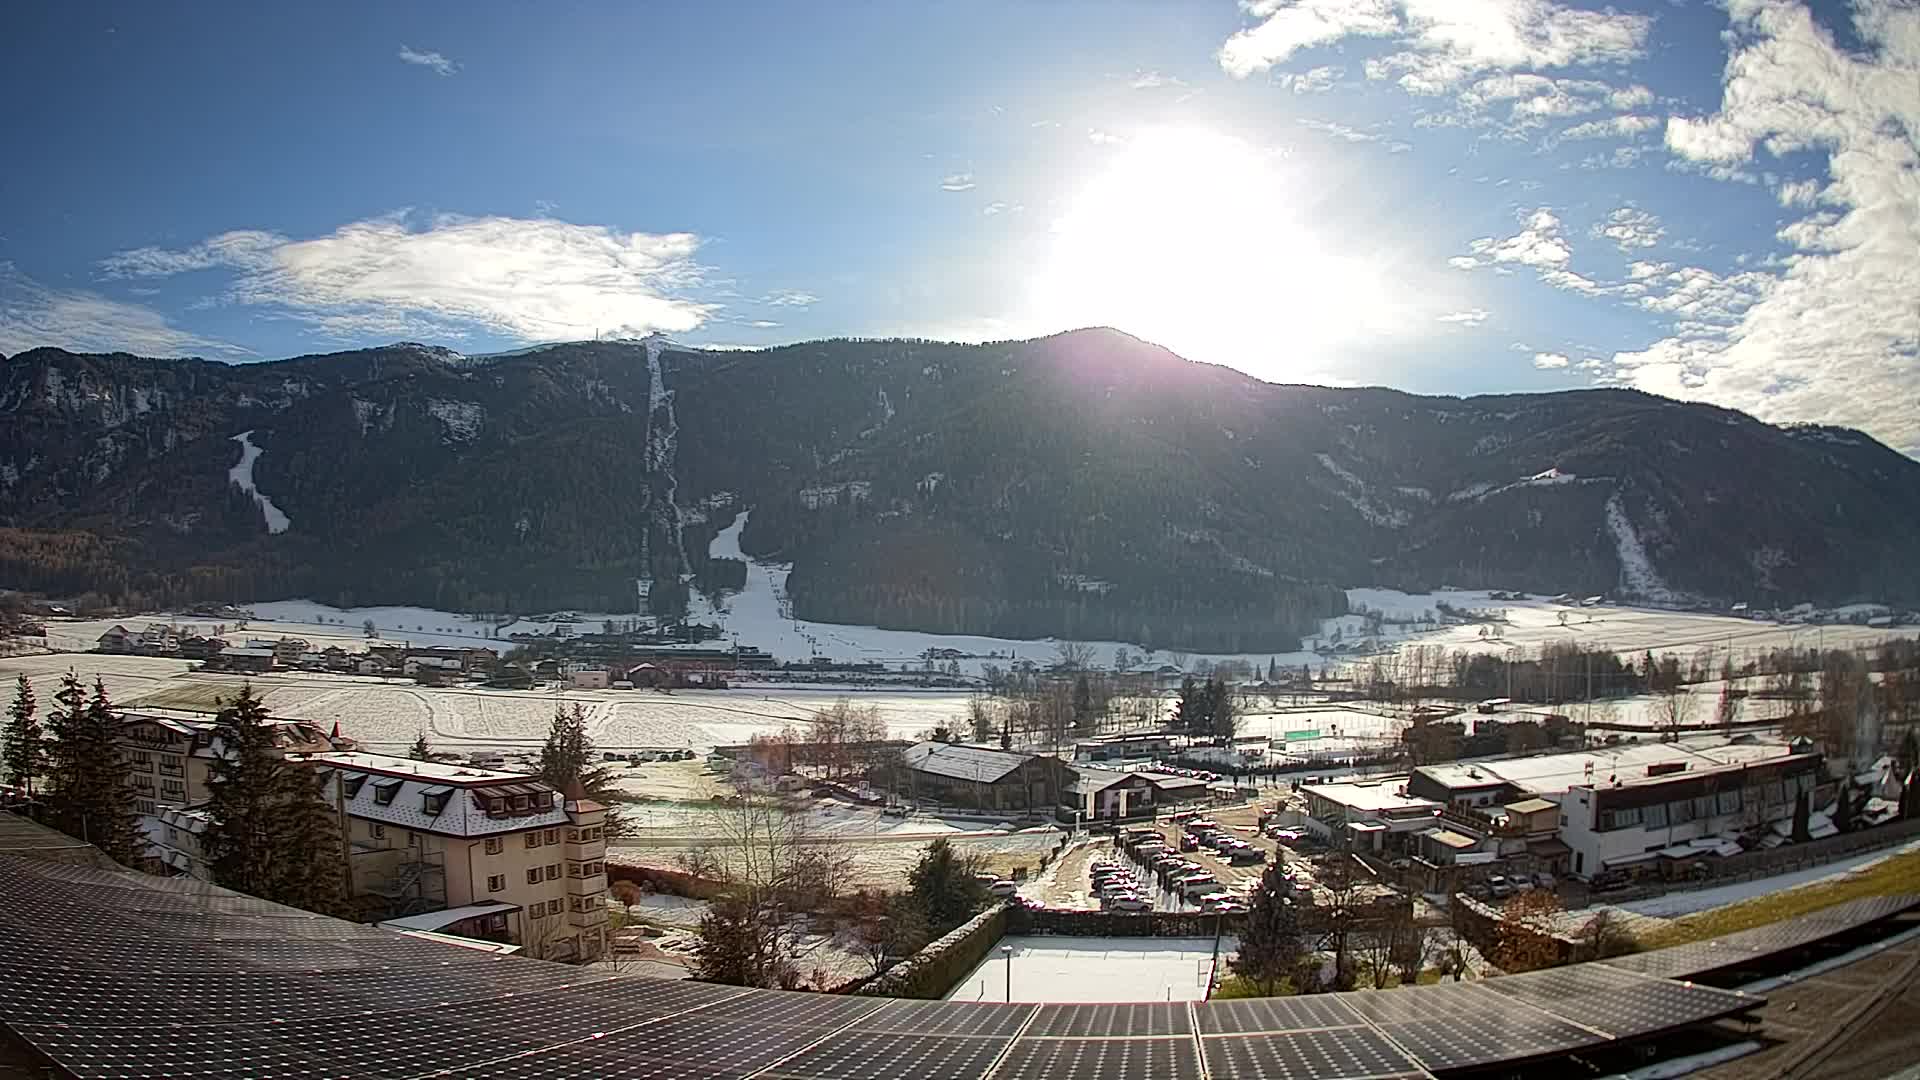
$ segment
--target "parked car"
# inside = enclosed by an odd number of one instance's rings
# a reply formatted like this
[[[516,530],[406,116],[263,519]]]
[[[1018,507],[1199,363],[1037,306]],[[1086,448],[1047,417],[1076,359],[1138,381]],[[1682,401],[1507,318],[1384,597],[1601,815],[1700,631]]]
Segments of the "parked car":
[[[1016,894],[1018,887],[1016,883],[1010,880],[1002,879],[993,882],[987,886],[987,891],[995,897],[1004,898],[1010,897]]]
[[[1493,899],[1500,900],[1511,897],[1516,890],[1514,885],[1503,875],[1489,875],[1486,881],[1487,894]]]
[[[1220,883],[1209,874],[1201,878],[1194,878],[1185,880],[1177,891],[1184,897],[1191,900],[1215,891],[1220,888]]]
[[[1261,849],[1250,845],[1246,845],[1231,852],[1229,856],[1229,863],[1235,865],[1245,865],[1265,863],[1267,859],[1267,853]]]
[[[1109,898],[1104,902],[1109,909],[1128,912],[1143,912],[1151,909],[1151,902],[1146,898],[1138,894],[1124,894]]]

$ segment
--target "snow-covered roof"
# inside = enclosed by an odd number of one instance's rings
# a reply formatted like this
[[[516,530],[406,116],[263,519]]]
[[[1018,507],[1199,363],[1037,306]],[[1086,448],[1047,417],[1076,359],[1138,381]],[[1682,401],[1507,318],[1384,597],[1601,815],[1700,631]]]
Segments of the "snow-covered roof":
[[[1401,794],[1407,778],[1401,776],[1365,781],[1350,781],[1303,785],[1301,790],[1360,812],[1389,812],[1399,810],[1420,810],[1439,811],[1440,804],[1431,800]]]
[[[998,750],[937,742],[922,742],[903,751],[903,757],[909,768],[934,775],[977,782],[991,783],[999,781],[1017,770],[1032,758],[1027,755]]]
[[[354,817],[417,831],[464,837],[492,836],[571,824],[571,819],[561,797],[539,779],[516,773],[356,752],[334,752],[309,755],[303,760],[342,771],[346,813]],[[512,800],[525,796],[525,809],[512,810]]]
[[[377,924],[382,928],[402,930],[437,931],[456,922],[472,917],[520,910],[518,905],[497,901],[485,901],[477,903],[423,914],[386,920]]]
[[[1570,787],[1644,779],[1648,766],[1681,763],[1688,774],[1706,768],[1757,762],[1789,755],[1790,749],[1785,743],[1752,741],[1730,742],[1716,737],[1665,743],[1646,743],[1528,757],[1421,766],[1417,771],[1429,779],[1450,789],[1468,789],[1505,783],[1534,795],[1555,796],[1564,794]]]

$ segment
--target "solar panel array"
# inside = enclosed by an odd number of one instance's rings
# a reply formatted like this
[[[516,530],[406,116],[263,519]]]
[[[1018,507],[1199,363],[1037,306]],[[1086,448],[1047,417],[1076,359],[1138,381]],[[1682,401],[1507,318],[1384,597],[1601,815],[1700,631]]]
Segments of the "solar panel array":
[[[460,948],[305,913],[193,881],[0,856],[0,1021],[73,1076],[207,1076],[388,1078],[458,1076],[854,1080],[1127,1080],[1131,1078],[1411,1078],[1563,1054],[1606,1040],[1641,1037],[1754,1008],[1761,999],[1592,965],[1490,981],[1363,993],[1203,1004],[1021,1005],[895,1000],[753,990],[605,973]]]
[[[1860,928],[1920,906],[1920,892],[1855,899],[1802,915],[1709,940],[1604,960],[1605,966],[1661,978],[1690,978],[1712,972],[1753,964]]]

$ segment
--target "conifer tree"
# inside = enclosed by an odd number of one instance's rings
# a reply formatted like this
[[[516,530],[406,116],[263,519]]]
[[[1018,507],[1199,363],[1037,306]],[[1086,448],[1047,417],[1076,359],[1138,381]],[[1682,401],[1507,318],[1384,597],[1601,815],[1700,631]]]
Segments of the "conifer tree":
[[[8,718],[4,731],[4,752],[0,752],[0,773],[9,785],[23,789],[31,798],[35,778],[45,766],[45,738],[36,715],[36,699],[28,676],[23,673],[18,676],[16,696],[8,711]]]
[[[56,708],[49,714],[46,751],[49,800],[57,827],[70,835],[93,844],[114,861],[130,865],[143,851],[132,790],[126,783],[117,743],[117,722],[103,684],[97,678],[90,701],[76,673],[71,670],[62,677],[60,690],[55,694]]]
[[[207,806],[212,819],[201,841],[217,884],[248,894],[273,899],[278,878],[276,831],[277,804],[286,790],[280,773],[287,768],[275,743],[265,708],[247,684],[235,700],[216,713],[214,735],[216,752],[209,766]]]
[[[577,703],[570,708],[557,708],[540,759],[540,778],[557,792],[564,794],[576,783],[595,801],[612,806],[618,790],[609,771],[597,763],[595,747],[587,733],[584,709]],[[604,821],[607,835],[620,835],[625,823],[610,809]]]
[[[322,914],[351,919],[354,913],[349,902],[346,850],[337,811],[325,798],[326,787],[333,781],[333,771],[283,762],[279,771],[278,807],[270,830],[274,847],[271,866],[275,876],[272,900]]]
[[[1240,939],[1237,955],[1231,963],[1232,970],[1260,994],[1272,995],[1278,992],[1280,982],[1296,974],[1306,954],[1301,937],[1298,915],[1291,898],[1290,888],[1280,862],[1275,860],[1264,873],[1260,888],[1254,895]]]
[[[426,761],[431,760],[431,748],[424,732],[420,732],[414,742],[410,747],[407,755],[411,760]]]

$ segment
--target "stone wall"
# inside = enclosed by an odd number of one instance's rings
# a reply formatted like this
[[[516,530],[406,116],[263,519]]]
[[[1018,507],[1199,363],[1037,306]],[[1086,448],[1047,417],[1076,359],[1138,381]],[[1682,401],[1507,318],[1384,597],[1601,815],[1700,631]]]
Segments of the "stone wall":
[[[1006,932],[1011,904],[1000,903],[922,948],[908,958],[861,986],[856,993],[871,996],[929,999],[941,999],[969,972],[982,961]]]

